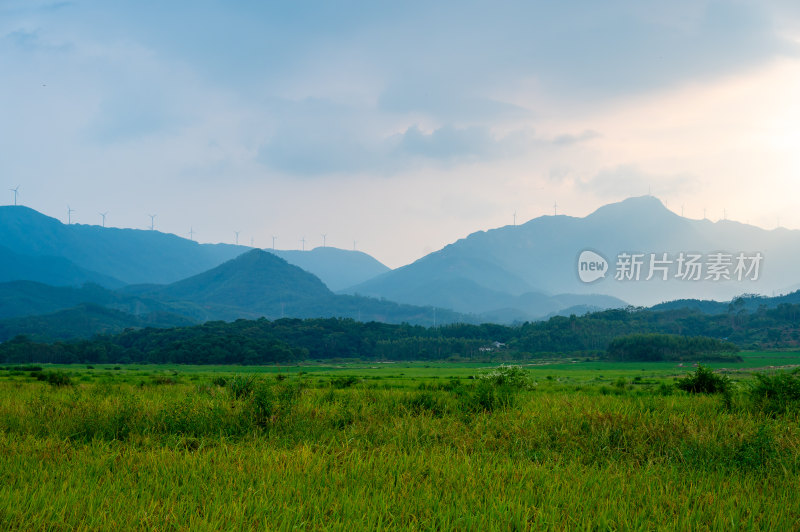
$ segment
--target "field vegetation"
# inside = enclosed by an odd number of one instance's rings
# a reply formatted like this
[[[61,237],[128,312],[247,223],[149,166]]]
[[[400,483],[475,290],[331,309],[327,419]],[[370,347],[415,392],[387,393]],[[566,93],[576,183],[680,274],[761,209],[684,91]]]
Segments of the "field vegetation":
[[[521,365],[398,363],[338,363],[294,366],[10,365],[0,370],[0,528],[27,530],[94,529],[407,529],[711,529],[795,529],[800,521],[800,498],[795,487],[800,470],[800,373],[766,366],[800,364],[799,354],[742,352],[743,363],[710,367],[661,363],[643,364],[560,360]],[[723,389],[686,389],[683,380],[724,380]]]

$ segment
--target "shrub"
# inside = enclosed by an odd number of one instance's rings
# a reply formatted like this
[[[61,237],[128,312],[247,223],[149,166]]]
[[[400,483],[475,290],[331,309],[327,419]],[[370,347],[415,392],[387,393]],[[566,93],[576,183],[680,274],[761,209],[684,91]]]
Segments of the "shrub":
[[[717,375],[709,368],[699,364],[696,371],[677,381],[676,386],[680,389],[694,394],[699,393],[709,394],[724,393],[729,392],[730,388],[730,380],[727,376]]]
[[[772,376],[761,374],[755,374],[756,382],[750,390],[750,396],[752,401],[757,407],[770,414],[782,414],[794,410],[800,409],[800,374],[796,371],[792,373],[783,373]]]
[[[263,427],[272,419],[276,406],[275,396],[271,387],[262,381],[251,381],[251,385],[249,403],[250,410],[256,424]]]
[[[666,382],[661,382],[657,389],[657,393],[662,396],[668,396],[673,394],[674,388],[673,386]]]
[[[68,374],[62,371],[52,371],[38,372],[31,372],[31,376],[40,381],[46,382],[51,385],[56,387],[72,385],[72,381]]]
[[[453,391],[463,386],[458,378],[450,378],[447,383],[439,383],[438,388],[445,391]]]
[[[238,375],[231,378],[227,385],[229,391],[233,397],[238,399],[248,397],[253,391],[255,380],[252,376],[246,376]]]
[[[330,378],[330,384],[335,388],[341,389],[351,387],[358,383],[359,379],[354,376],[341,376],[337,377]]]
[[[222,387],[226,387],[227,381],[226,377],[222,376],[217,376],[212,379],[211,383],[216,386]]]
[[[424,412],[428,412],[435,416],[441,416],[445,411],[445,405],[431,392],[424,391],[415,394],[404,401],[405,405],[412,414],[418,415]]]
[[[519,366],[502,364],[488,373],[484,373],[478,377],[481,381],[495,386],[506,387],[517,389],[528,389],[533,385],[528,372],[524,370]]]
[[[0,370],[9,371],[20,371],[24,372],[26,371],[30,372],[41,371],[43,367],[36,365],[14,365],[12,366],[0,366]]]

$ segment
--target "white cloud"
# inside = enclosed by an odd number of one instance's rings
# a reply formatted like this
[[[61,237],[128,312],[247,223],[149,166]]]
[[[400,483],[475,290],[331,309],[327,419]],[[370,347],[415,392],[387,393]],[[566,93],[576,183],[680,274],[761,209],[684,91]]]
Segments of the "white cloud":
[[[697,189],[699,179],[688,174],[670,175],[662,175],[645,172],[633,165],[621,165],[614,168],[603,169],[593,176],[587,179],[580,179],[575,183],[579,190],[588,192],[600,198],[607,199],[623,199],[627,197],[640,195],[646,189],[654,194],[670,196],[679,195],[686,195]]]

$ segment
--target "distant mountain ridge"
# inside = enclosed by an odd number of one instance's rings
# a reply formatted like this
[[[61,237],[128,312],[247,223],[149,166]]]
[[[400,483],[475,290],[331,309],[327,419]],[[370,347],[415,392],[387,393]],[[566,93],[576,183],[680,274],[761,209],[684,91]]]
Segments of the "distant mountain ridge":
[[[553,316],[627,306],[626,300],[641,306],[679,298],[698,302],[683,303],[693,308],[722,308],[705,300],[725,301],[743,293],[764,292],[798,284],[800,253],[800,231],[765,230],[729,221],[688,220],[668,210],[656,198],[645,196],[607,205],[585,217],[544,216],[522,224],[475,233],[400,269],[390,270],[364,253],[324,247],[308,251],[256,250],[242,246],[206,245],[158,232],[65,224],[24,207],[0,207],[0,318],[17,316],[12,306],[39,314],[64,310],[83,303],[98,305],[129,314],[138,322],[163,313],[196,322],[262,317],[349,317],[354,319],[427,324],[460,321],[524,322]],[[716,251],[762,253],[764,261],[758,282],[620,281],[614,279],[614,262],[619,253],[673,253],[679,251],[709,253]],[[576,257],[587,248],[608,259],[607,277],[590,284],[579,281]],[[1,282],[17,277],[62,286],[75,286],[87,282],[120,289],[104,292],[98,287],[73,292]],[[352,279],[361,281],[348,289],[335,290]],[[292,260],[306,269],[289,264]]]
[[[49,314],[12,318],[0,320],[0,342],[6,341],[20,335],[36,340],[45,341],[70,340],[81,338],[90,338],[99,334],[116,334],[130,328],[168,328],[195,325],[193,321],[178,315],[167,313],[153,313],[143,316],[135,316],[120,310],[92,304],[83,303],[75,307],[59,310]]]
[[[35,281],[58,286],[79,286],[89,282],[111,288],[121,287],[124,283],[118,279],[79,267],[71,261],[62,257],[52,256],[31,256],[18,254],[3,246],[0,246],[0,283],[21,280]]]
[[[23,206],[2,206],[0,210],[0,282],[23,280],[35,281],[56,286],[79,286],[88,281],[113,289],[123,285],[168,284],[211,269],[251,249],[250,247],[225,244],[202,244],[171,234],[148,230],[125,229],[75,224],[66,225],[55,219]],[[307,251],[269,250],[321,278],[333,291],[365,281],[390,269],[364,252],[325,247]]]
[[[56,257],[67,260],[81,269],[98,273],[126,284],[147,283],[169,283],[206,270],[240,254],[249,248],[224,244],[201,244],[170,234],[147,230],[123,229],[76,224],[66,225],[55,219],[23,206],[0,206],[0,245],[19,255],[31,257]]]
[[[756,292],[765,294],[798,283],[800,258],[800,232],[781,229],[770,231],[732,221],[691,220],[675,214],[653,196],[642,196],[603,206],[584,218],[565,216],[543,216],[517,226],[509,226],[474,233],[412,263],[345,290],[349,293],[391,298],[410,304],[440,305],[446,302],[461,312],[494,312],[508,306],[508,296],[535,295],[511,306],[522,313],[537,313],[550,304],[558,311],[559,304],[547,300],[557,294],[574,294],[580,296],[605,296],[639,305],[649,305],[678,298],[700,298],[729,299],[741,293]],[[649,275],[645,265],[640,281],[619,281],[614,279],[617,256],[624,252],[646,255],[668,253],[674,259],[679,252],[699,252],[707,255],[716,252],[762,254],[763,262],[758,281],[685,281],[675,279],[671,270],[668,281],[644,280]],[[577,258],[586,249],[600,253],[609,262],[606,278],[590,284],[581,282],[577,273]],[[590,302],[572,301],[572,305],[599,306]],[[438,284],[440,279],[448,279],[449,287]],[[475,306],[475,299],[483,299],[479,306]]]
[[[390,270],[389,268],[368,254],[354,250],[347,250],[331,247],[318,247],[308,251],[292,250],[266,250],[307,271],[319,277],[331,291],[337,291],[373,278]]]
[[[218,314],[230,308],[233,313],[246,313],[256,317],[265,316],[269,317],[294,316],[306,304],[329,299],[334,295],[318,277],[270,253],[260,250],[251,250],[208,271],[151,291],[146,295],[167,301],[186,301],[195,303]],[[286,307],[288,303],[290,308],[288,314]]]
[[[167,285],[141,285],[114,292],[96,285],[80,287],[55,287],[28,281],[0,283],[0,342],[19,334],[27,334],[40,339],[69,339],[68,323],[75,329],[73,337],[85,337],[93,334],[118,331],[128,327],[166,327],[220,320],[231,321],[243,318],[254,319],[264,317],[269,319],[327,317],[351,318],[357,320],[428,325],[475,321],[474,317],[462,315],[448,310],[398,304],[393,302],[361,297],[335,294],[317,277],[271,253],[254,249],[205,272]]]
[[[429,323],[435,320],[432,309],[369,298],[335,294],[317,277],[270,252],[254,249],[211,270],[169,285],[152,289],[142,295],[166,302],[191,302],[209,314],[201,319],[234,319],[242,317],[265,317],[273,319],[287,316],[298,317],[344,317],[367,321]],[[470,320],[470,318],[442,308],[439,318],[440,323]]]

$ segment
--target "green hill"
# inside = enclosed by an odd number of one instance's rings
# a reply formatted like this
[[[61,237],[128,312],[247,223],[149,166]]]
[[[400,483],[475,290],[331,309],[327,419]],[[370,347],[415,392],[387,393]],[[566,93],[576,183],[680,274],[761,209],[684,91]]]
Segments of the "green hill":
[[[0,320],[0,343],[21,335],[39,341],[52,341],[88,338],[100,334],[116,334],[132,328],[142,328],[146,327],[167,328],[193,325],[192,321],[184,317],[164,312],[157,312],[142,316],[136,316],[117,310],[92,304],[82,304],[74,308],[62,310],[49,314]]]
[[[441,323],[469,320],[466,316],[447,310],[438,310],[438,315],[433,309],[356,296],[337,295],[330,291],[320,279],[271,253],[256,249],[203,273],[169,285],[144,292],[145,296],[167,302],[176,308],[182,303],[190,303],[202,310],[201,321],[265,317],[271,319],[286,317],[343,317],[367,321],[431,323],[437,320]]]

